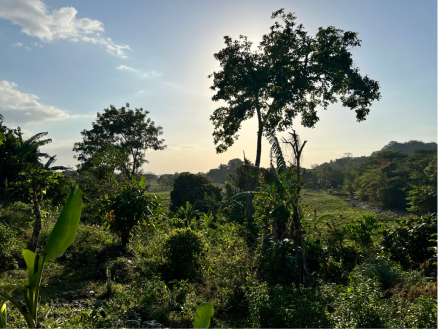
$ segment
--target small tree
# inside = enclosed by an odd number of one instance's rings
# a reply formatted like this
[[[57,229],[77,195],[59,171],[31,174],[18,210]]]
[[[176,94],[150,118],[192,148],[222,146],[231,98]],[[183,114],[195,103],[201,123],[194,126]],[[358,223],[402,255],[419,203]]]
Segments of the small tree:
[[[91,170],[99,178],[106,178],[107,175],[112,175],[115,170],[119,170],[130,180],[139,172],[142,165],[148,162],[145,157],[145,152],[149,149],[158,150],[162,150],[166,147],[163,140],[158,137],[163,134],[162,127],[155,125],[154,121],[146,116],[150,113],[141,108],[133,110],[129,109],[129,103],[126,103],[126,107],[122,107],[118,110],[112,105],[101,114],[97,112],[97,121],[92,123],[93,127],[91,130],[82,130],[83,141],[74,144],[73,151],[79,152],[79,155],[75,156],[80,162],[79,168],[85,170]]]
[[[122,245],[125,250],[132,236],[144,225],[150,223],[152,214],[157,208],[161,200],[154,195],[150,195],[147,190],[144,177],[139,183],[132,181],[122,186],[120,193],[105,199],[102,203],[101,215],[104,219],[104,225],[112,232],[118,235],[121,239]]]
[[[32,204],[34,216],[34,223],[32,237],[29,243],[28,249],[34,252],[36,251],[37,246],[42,225],[42,220],[41,207],[44,196],[49,188],[57,184],[59,177],[63,175],[53,171],[41,169],[32,169],[28,172],[19,174],[23,177],[22,181],[15,182],[10,184],[10,190],[24,194],[28,194]]]
[[[204,199],[204,194],[214,197],[218,201],[222,200],[221,189],[213,185],[208,179],[203,176],[188,173],[184,173],[174,180],[173,189],[170,194],[171,202],[170,209],[175,212],[182,206],[184,207],[187,201],[196,207],[197,203]]]

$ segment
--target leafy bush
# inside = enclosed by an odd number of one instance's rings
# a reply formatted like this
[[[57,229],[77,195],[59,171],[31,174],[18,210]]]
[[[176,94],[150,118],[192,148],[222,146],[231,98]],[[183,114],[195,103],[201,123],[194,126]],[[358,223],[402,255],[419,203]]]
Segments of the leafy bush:
[[[281,241],[275,242],[272,235],[268,235],[263,242],[258,262],[259,273],[262,280],[269,282],[271,284],[279,284],[290,285],[295,277],[294,269],[295,261],[294,257],[295,255],[296,247],[293,240],[287,239]]]
[[[400,263],[404,269],[416,268],[420,268],[421,264],[429,261],[426,267],[428,269],[426,274],[430,274],[435,268],[430,260],[436,256],[436,249],[432,248],[437,246],[433,237],[437,229],[437,217],[435,213],[431,215],[425,215],[420,218],[416,217],[412,219],[401,218],[396,220],[397,227],[383,231],[383,239],[381,242],[382,251],[388,255],[390,259]]]
[[[376,231],[378,229],[382,226],[378,224],[378,218],[373,215],[363,215],[361,219],[357,219],[351,224],[347,225],[347,229],[350,231],[350,238],[361,246],[365,248],[369,248],[374,243],[372,238]]]
[[[286,327],[297,328],[307,328],[328,327],[329,323],[325,313],[325,307],[322,295],[317,288],[313,289],[300,287],[295,289],[295,286],[287,287],[280,285],[269,286],[267,283],[261,283],[249,289],[249,291],[246,296],[249,302],[250,314],[250,324],[252,327],[267,328],[282,328]]]
[[[176,212],[181,206],[185,207],[187,201],[191,204],[199,207],[200,205],[196,204],[204,200],[204,194],[214,197],[216,201],[222,200],[221,189],[215,186],[206,178],[204,176],[196,175],[188,173],[185,173],[176,178],[173,184],[173,189],[170,194],[171,199],[171,203],[170,210]]]
[[[369,262],[362,264],[357,270],[362,272],[366,276],[372,279],[376,280],[380,283],[383,290],[384,291],[393,287],[397,284],[402,282],[407,276],[404,271],[402,271],[400,267],[385,259],[372,258]]]
[[[142,292],[141,307],[140,311],[144,318],[157,320],[157,321],[170,327],[180,327],[187,328],[192,326],[194,316],[198,303],[194,290],[194,286],[185,281],[173,283],[173,287],[169,287],[165,282],[160,280],[160,277],[155,277],[150,280],[145,280],[142,284]]]
[[[164,255],[167,261],[165,265],[166,272],[164,272],[167,279],[175,279],[179,280],[186,279],[194,279],[199,277],[201,268],[200,258],[204,255],[203,249],[203,245],[200,235],[189,229],[177,229],[166,241],[164,247]]]
[[[329,306],[329,315],[334,327],[339,328],[380,328],[385,326],[383,320],[386,311],[380,298],[381,293],[379,283],[372,279],[359,275],[355,275],[350,281],[350,285],[346,287],[330,285],[325,285],[325,296]]]
[[[10,229],[19,233],[25,230],[33,220],[32,206],[20,201],[16,201],[5,207],[0,208],[0,220],[4,221],[10,228]]]
[[[12,231],[8,226],[1,222],[0,223],[0,239],[2,246],[0,249],[0,269],[4,269],[6,270],[13,269],[17,269],[18,265],[17,260],[21,258],[21,250],[23,247],[20,243],[16,238],[15,232]]]
[[[122,246],[125,249],[131,237],[139,230],[141,226],[149,223],[154,210],[159,206],[160,199],[155,196],[151,196],[145,187],[144,181],[139,184],[135,182],[131,182],[123,186],[119,194],[114,195],[103,201],[102,205],[101,214],[105,218],[104,225],[112,232],[116,234],[121,238]]]

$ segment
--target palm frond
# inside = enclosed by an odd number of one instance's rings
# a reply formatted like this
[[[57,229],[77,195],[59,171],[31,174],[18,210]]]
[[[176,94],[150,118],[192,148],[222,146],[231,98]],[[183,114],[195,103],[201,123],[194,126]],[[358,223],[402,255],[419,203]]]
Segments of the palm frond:
[[[254,191],[246,191],[235,195],[226,201],[221,205],[220,209],[222,209],[237,201],[239,201],[245,198],[250,195],[254,195],[258,193]]]
[[[44,169],[48,170],[55,161],[56,163],[56,155],[53,156],[49,158],[49,159],[44,166]]]
[[[286,162],[285,162],[281,148],[277,138],[275,134],[275,132],[270,132],[266,135],[268,140],[271,145],[271,149],[275,155],[277,164],[277,168],[279,175],[286,175],[287,169]]]
[[[42,133],[38,133],[32,136],[24,142],[27,144],[33,144],[35,142],[40,140],[40,139],[48,134],[48,132],[40,132]],[[51,139],[50,140],[51,142]]]

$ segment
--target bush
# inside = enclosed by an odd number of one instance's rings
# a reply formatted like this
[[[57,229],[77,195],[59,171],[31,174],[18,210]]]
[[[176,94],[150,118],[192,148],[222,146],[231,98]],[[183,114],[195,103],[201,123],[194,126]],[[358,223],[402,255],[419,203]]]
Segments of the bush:
[[[166,326],[172,328],[188,328],[192,326],[195,311],[199,303],[194,292],[194,286],[186,282],[175,282],[171,288],[164,282],[160,280],[160,277],[155,277],[150,280],[145,280],[142,285],[142,296],[140,313],[141,311],[143,318],[149,319],[153,319]]]
[[[395,264],[391,264],[391,262],[385,259],[372,258],[369,262],[363,264],[357,269],[369,278],[377,280],[381,285],[383,291],[387,290],[393,287],[404,279],[405,273]]]
[[[176,178],[173,184],[173,189],[170,194],[171,201],[170,210],[176,212],[181,206],[185,207],[187,201],[200,210],[204,210],[202,208],[201,201],[204,200],[204,194],[214,197],[216,201],[222,201],[221,189],[215,186],[205,177],[188,173],[185,173]]]
[[[325,308],[321,292],[316,288],[314,289],[302,287],[298,288],[279,285],[270,286],[266,283],[261,283],[251,288],[246,296],[249,302],[250,314],[249,322],[252,327],[267,328],[282,328],[286,327],[295,328],[306,328],[329,327],[329,323],[325,313]]]
[[[349,287],[329,285],[325,286],[325,296],[329,306],[329,315],[333,323],[332,326],[339,328],[381,328],[385,326],[383,320],[386,314],[386,310],[380,298],[381,293],[379,283],[372,279],[359,275],[357,275],[351,278]]]
[[[105,219],[104,223],[107,229],[116,234],[121,238],[122,246],[125,250],[128,243],[133,235],[138,232],[142,225],[148,224],[150,222],[150,218],[159,205],[159,199],[155,196],[151,196],[146,189],[135,182],[131,182],[123,186],[119,194],[112,196],[102,202],[102,208],[100,212]]]
[[[195,279],[199,277],[201,268],[200,258],[204,256],[203,245],[200,235],[189,229],[178,229],[166,240],[164,247],[164,255],[167,261],[165,265],[165,275],[167,280],[175,279],[179,280],[188,279]]]
[[[4,270],[14,269],[18,269],[18,264],[17,260],[21,258],[21,250],[23,246],[17,241],[15,232],[14,232],[6,225],[0,222],[0,240],[2,245],[0,249],[0,269],[6,269]]]
[[[436,255],[436,241],[432,238],[436,235],[437,225],[437,217],[435,213],[431,215],[425,215],[419,218],[410,219],[402,218],[396,220],[397,227],[391,230],[385,230],[383,233],[383,239],[381,242],[382,251],[388,255],[390,259],[400,263],[405,270],[413,268],[419,269],[426,261],[428,266],[422,266],[428,270],[425,271],[428,276],[437,268],[432,264],[432,260]]]

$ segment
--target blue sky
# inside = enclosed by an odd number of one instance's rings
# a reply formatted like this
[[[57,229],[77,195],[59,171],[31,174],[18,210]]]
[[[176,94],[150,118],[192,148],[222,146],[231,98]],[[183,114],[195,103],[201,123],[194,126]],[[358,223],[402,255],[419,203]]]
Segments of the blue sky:
[[[361,72],[380,82],[382,99],[372,105],[370,114],[364,122],[356,123],[355,113],[336,104],[329,107],[327,111],[320,110],[320,120],[314,129],[300,127],[298,119],[295,127],[303,140],[308,140],[304,153],[304,165],[308,166],[341,157],[346,152],[352,152],[354,156],[368,155],[391,141],[405,142],[413,139],[428,142],[437,140],[437,2],[432,0],[414,1],[339,1],[169,1],[118,1],[104,0],[82,1],[0,0],[0,113],[4,115],[6,125],[12,127],[21,126],[28,136],[46,130],[54,141],[44,149],[49,153],[58,155],[58,165],[75,165],[72,149],[74,142],[79,141],[81,129],[90,129],[96,115],[111,104],[119,108],[128,102],[134,107],[147,109],[155,122],[163,127],[167,150],[146,152],[149,163],[142,169],[160,174],[186,171],[205,172],[244,154],[255,161],[257,122],[253,120],[243,123],[239,139],[225,154],[216,155],[213,143],[210,115],[220,104],[212,101],[211,80],[206,77],[220,67],[212,55],[224,47],[223,36],[235,38],[242,34],[257,44],[272,24],[271,13],[281,8],[294,13],[309,33],[315,34],[319,27],[335,26],[346,31],[358,32],[363,46],[353,50],[353,57]],[[268,165],[268,142],[263,142],[262,165]]]

